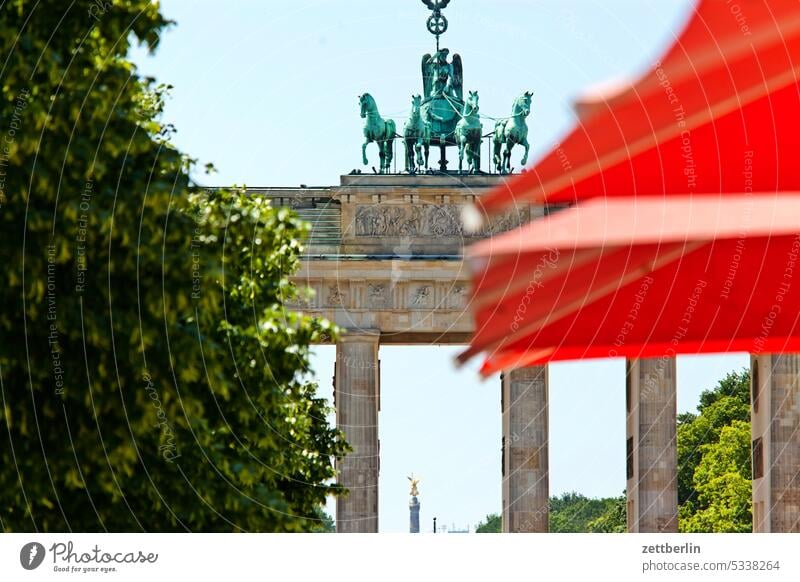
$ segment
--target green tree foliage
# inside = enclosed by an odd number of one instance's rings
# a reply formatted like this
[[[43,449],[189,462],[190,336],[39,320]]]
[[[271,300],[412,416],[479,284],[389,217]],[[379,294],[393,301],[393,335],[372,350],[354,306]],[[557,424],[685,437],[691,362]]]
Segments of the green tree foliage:
[[[485,520],[479,522],[476,528],[476,533],[502,533],[502,517],[498,514],[494,513],[486,516]]]
[[[317,522],[311,531],[315,533],[335,533],[336,529],[335,523],[332,517],[322,508],[318,508],[317,513]]]
[[[606,504],[605,511],[599,516],[587,524],[587,531],[594,533],[623,533],[627,531],[627,516],[626,497],[624,494],[616,498],[609,498],[605,500]]]
[[[684,532],[752,532],[750,462],[750,444],[751,436],[749,423],[735,419],[731,426],[722,427],[718,442],[703,445],[703,456],[694,473],[694,483],[697,494],[696,499],[685,503],[680,510],[680,529]]]
[[[593,499],[577,493],[572,492],[550,497],[549,531],[553,533],[600,532],[606,532],[625,531],[625,498],[605,498]],[[502,529],[502,517],[498,514],[490,514],[476,526],[476,533],[500,533]]]
[[[694,470],[702,459],[702,445],[718,441],[721,428],[731,425],[734,420],[749,422],[750,416],[749,400],[750,382],[749,370],[744,370],[740,373],[734,372],[727,375],[714,389],[705,391],[701,394],[697,414],[685,413],[678,416],[678,465],[679,505],[693,499],[696,495],[693,483]]]
[[[0,35],[3,56],[0,113],[0,241],[5,265],[0,272],[0,407],[0,529],[8,531],[174,531],[312,531],[320,528],[320,509],[327,495],[338,493],[331,459],[344,453],[347,445],[326,421],[327,406],[307,380],[309,344],[336,334],[327,323],[285,311],[282,304],[297,293],[287,277],[296,270],[304,226],[289,212],[237,191],[202,191],[188,177],[193,162],[169,143],[172,129],[159,120],[166,88],[138,75],[126,55],[133,41],[154,47],[168,23],[151,0],[79,1],[61,4],[14,0],[0,4]]]
[[[575,492],[565,493],[560,496],[550,497],[550,531],[556,533],[576,533],[590,531],[589,524],[594,522],[604,516],[615,503],[615,498],[590,498]]]
[[[702,392],[697,414],[687,413],[678,418],[679,518],[679,527],[682,532],[727,532],[752,531],[751,504],[750,431],[750,375],[748,370],[729,373],[714,389]]]

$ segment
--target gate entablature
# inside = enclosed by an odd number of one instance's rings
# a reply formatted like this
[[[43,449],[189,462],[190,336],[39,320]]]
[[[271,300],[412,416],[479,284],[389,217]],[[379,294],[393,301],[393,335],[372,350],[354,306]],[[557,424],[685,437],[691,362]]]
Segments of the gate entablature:
[[[464,233],[460,223],[461,209],[504,180],[502,176],[396,175],[343,175],[339,187],[319,188],[253,188],[250,193],[269,197],[275,205],[290,207],[313,225],[296,283],[313,291],[309,297],[289,306],[322,316],[351,331],[360,329],[379,330],[382,343],[465,343],[473,329],[467,306],[468,276],[462,257],[463,246],[481,237],[516,227],[541,211],[526,206],[499,218],[477,234]]]
[[[342,255],[355,254],[403,256],[461,256],[464,246],[483,237],[516,227],[530,220],[531,214],[527,206],[509,212],[493,221],[477,234],[464,232],[461,220],[461,211],[467,205],[472,204],[485,192],[502,183],[504,178],[500,176],[402,175],[348,175],[341,178],[341,185],[335,196],[341,205],[342,219]]]
[[[361,329],[380,330],[381,343],[465,343],[473,329],[467,306],[468,276],[462,257],[463,246],[484,236],[513,228],[544,212],[541,208],[525,206],[500,217],[477,234],[464,233],[460,220],[462,208],[505,179],[497,175],[345,175],[337,188],[254,188],[250,192],[270,198],[273,204],[292,208],[313,225],[296,283],[314,290],[309,298],[289,306],[322,316],[351,331]]]
[[[268,188],[250,188],[247,192],[271,199],[274,205],[292,208],[312,226],[310,239],[306,243],[306,259],[336,259],[408,257],[460,258],[464,246],[481,238],[514,228],[545,213],[543,209],[525,205],[496,218],[477,233],[464,232],[460,219],[462,208],[472,203],[484,193],[502,183],[506,178],[498,175],[343,175],[339,186],[332,187]]]

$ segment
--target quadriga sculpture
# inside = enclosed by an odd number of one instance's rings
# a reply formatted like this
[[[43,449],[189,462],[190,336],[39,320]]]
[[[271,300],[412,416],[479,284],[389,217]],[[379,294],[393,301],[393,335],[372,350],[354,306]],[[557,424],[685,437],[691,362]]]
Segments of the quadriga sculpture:
[[[526,91],[514,101],[511,117],[498,121],[495,126],[494,139],[494,162],[497,173],[507,173],[511,171],[511,165],[510,160],[513,147],[518,143],[526,149],[520,163],[524,166],[526,164],[529,151],[529,144],[527,140],[528,130],[526,119],[531,110],[532,92]],[[505,152],[500,151],[505,143]]]
[[[375,100],[369,93],[365,93],[359,97],[361,117],[366,119],[363,131],[365,140],[362,146],[362,156],[364,166],[369,163],[366,153],[367,145],[374,141],[378,145],[380,158],[380,173],[388,173],[393,156],[393,142],[396,135],[396,126],[394,121],[390,119],[384,120],[379,114]]]
[[[421,104],[422,100],[420,95],[414,95],[412,98],[412,104],[410,116],[404,127],[403,137],[405,149],[405,170],[409,173],[413,174],[419,171],[423,171],[427,170],[429,161],[430,139],[430,124],[423,117],[421,113]]]
[[[463,171],[463,159],[466,152],[469,173],[480,173],[480,149],[482,134],[482,125],[480,120],[477,91],[469,91],[464,107],[462,117],[457,124],[455,132],[455,139],[459,149],[459,171]]]

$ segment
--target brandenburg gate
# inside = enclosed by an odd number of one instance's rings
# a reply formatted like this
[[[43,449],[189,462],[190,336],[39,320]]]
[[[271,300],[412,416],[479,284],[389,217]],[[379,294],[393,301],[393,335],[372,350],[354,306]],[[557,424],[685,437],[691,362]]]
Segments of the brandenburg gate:
[[[380,380],[380,344],[467,344],[474,330],[468,303],[468,274],[463,259],[463,247],[481,238],[505,231],[547,214],[551,208],[524,205],[495,219],[478,232],[466,232],[461,222],[462,210],[490,189],[500,186],[513,170],[511,154],[516,145],[524,150],[519,163],[524,167],[529,152],[527,118],[531,110],[532,92],[524,91],[513,102],[509,116],[491,120],[493,129],[484,134],[477,90],[464,95],[463,60],[438,43],[448,24],[442,12],[450,0],[422,0],[432,12],[427,21],[427,29],[436,36],[436,51],[421,58],[422,93],[411,97],[409,117],[401,129],[393,120],[381,118],[375,99],[368,92],[359,96],[360,114],[364,120],[362,162],[369,167],[368,148],[374,142],[380,159],[372,174],[354,170],[333,187],[249,189],[250,193],[270,198],[274,205],[292,208],[313,226],[296,283],[313,291],[307,298],[288,307],[326,318],[346,330],[336,345],[334,395],[337,424],[354,450],[337,464],[338,480],[350,493],[337,499],[336,532],[378,532],[378,508]],[[548,446],[549,423],[547,367],[539,366],[506,371],[501,379],[503,532],[548,532],[549,481]],[[661,444],[674,448],[674,416],[664,415],[659,403],[641,409],[658,414],[655,446],[632,447],[628,464],[646,476],[639,481],[629,475],[628,490],[644,502],[628,500],[630,531],[667,531],[676,527],[677,491],[675,479],[661,492],[662,476],[675,473],[674,455],[665,470],[654,472],[647,468],[664,465]],[[391,173],[397,142],[403,146],[402,173]],[[448,168],[447,148],[458,148],[458,170]],[[489,153],[491,174],[484,173],[481,162],[483,149]],[[629,436],[643,424],[629,418]],[[674,384],[666,397],[666,406],[674,406]],[[431,148],[439,160],[429,160]]]
[[[432,12],[427,21],[428,30],[436,36],[436,52],[421,57],[422,93],[411,97],[409,117],[403,127],[380,116],[375,99],[367,92],[359,96],[360,116],[364,119],[362,161],[368,167],[376,143],[379,162],[369,174],[355,170],[330,187],[249,189],[250,194],[269,197],[274,205],[290,207],[313,226],[296,283],[313,291],[308,298],[287,307],[324,317],[346,330],[336,345],[334,394],[337,424],[354,450],[336,464],[340,482],[350,493],[337,499],[337,532],[378,532],[380,373],[379,347],[383,344],[466,344],[474,330],[468,303],[468,273],[462,258],[464,245],[546,215],[551,209],[524,205],[504,214],[474,234],[462,228],[461,211],[489,190],[502,186],[506,175],[513,172],[511,154],[515,145],[525,149],[519,164],[526,165],[528,150],[526,117],[530,114],[532,93],[525,90],[513,103],[509,117],[491,118],[493,129],[484,135],[477,90],[465,92],[461,57],[439,46],[439,38],[448,28],[442,10],[450,0],[422,0]],[[626,443],[620,443],[620,454],[627,457],[627,519],[630,532],[677,532],[676,365],[674,357],[651,360],[628,360],[626,379]],[[798,468],[796,405],[786,407],[785,402],[800,402],[797,356],[762,356],[753,359],[753,404],[754,464],[753,487],[754,531],[791,531],[800,526],[800,483],[795,482]],[[504,532],[548,532],[549,481],[548,436],[549,432],[548,373],[546,365],[506,371],[502,376],[502,520]],[[391,173],[397,144],[402,145],[402,173]],[[448,168],[447,149],[458,148],[458,169]],[[481,166],[481,152],[486,149],[491,161]],[[439,159],[430,164],[430,149]]]
[[[462,210],[483,193],[502,184],[505,175],[513,172],[511,154],[516,145],[524,150],[520,164],[526,164],[529,148],[526,118],[531,112],[532,91],[523,91],[512,104],[510,116],[492,120],[494,129],[485,134],[477,90],[465,91],[462,58],[439,45],[449,23],[442,12],[451,0],[422,0],[431,11],[426,26],[436,38],[436,50],[421,59],[422,92],[412,95],[408,117],[402,128],[393,120],[381,118],[375,98],[367,92],[358,97],[363,126],[362,164],[369,167],[368,148],[377,146],[379,163],[372,166],[373,175],[356,170],[342,177],[338,187],[250,190],[296,210],[313,228],[296,283],[313,291],[309,298],[290,307],[324,317],[346,330],[336,345],[334,393],[337,424],[354,450],[337,465],[339,481],[350,493],[337,500],[337,532],[378,532],[378,504],[380,380],[380,344],[466,344],[474,329],[467,303],[469,275],[462,260],[463,247],[476,239],[508,230],[545,213],[543,208],[523,206],[498,218],[476,233],[466,233],[461,222]],[[547,531],[547,391],[545,375],[531,369],[505,374],[503,383],[504,471],[504,523],[512,530]],[[447,148],[458,150],[458,169],[448,167]],[[482,150],[487,149],[494,174],[482,172]],[[396,172],[395,148],[399,143],[403,148],[400,174]],[[431,148],[438,160],[430,162]]]
[[[463,246],[478,238],[509,229],[545,213],[542,207],[525,207],[506,214],[477,234],[465,234],[460,222],[461,208],[503,181],[503,175],[379,175],[357,174],[342,176],[339,187],[251,189],[250,193],[269,197],[275,205],[290,207],[313,226],[302,265],[295,279],[299,286],[314,290],[308,299],[288,306],[324,317],[346,330],[336,345],[334,393],[337,424],[354,450],[338,464],[339,482],[350,490],[348,495],[337,500],[337,532],[376,532],[378,528],[378,504],[380,380],[379,346],[384,345],[466,344],[474,328],[467,304],[468,273],[462,259]],[[539,368],[528,368],[503,375],[504,497],[509,528],[547,532],[548,475],[547,466],[547,386]]]

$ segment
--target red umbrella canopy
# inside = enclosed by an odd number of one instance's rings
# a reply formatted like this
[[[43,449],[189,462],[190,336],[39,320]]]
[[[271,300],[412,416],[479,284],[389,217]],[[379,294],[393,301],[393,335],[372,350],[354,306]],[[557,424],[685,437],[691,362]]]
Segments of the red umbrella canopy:
[[[472,305],[477,325],[471,347],[459,357],[463,361],[480,352],[487,352],[482,374],[555,360],[596,357],[671,357],[677,354],[734,351],[763,352],[800,351],[800,261],[800,194],[740,195],[694,197],[690,196],[595,199],[472,246],[469,253],[475,291]]]
[[[493,214],[516,204],[573,202],[597,196],[621,196],[759,192],[800,190],[800,166],[794,159],[800,145],[798,126],[800,107],[800,4],[795,0],[757,0],[735,3],[714,0],[701,0],[673,47],[639,81],[615,95],[580,104],[584,114],[575,128],[559,145],[530,170],[478,200],[478,214]]]
[[[576,207],[504,235],[477,244],[468,251],[473,270],[476,334],[461,360],[486,351],[485,373],[560,359],[596,357],[671,357],[679,353],[739,351],[799,351],[800,283],[794,281],[800,242],[800,167],[795,158],[800,148],[800,69],[800,3],[796,0],[754,0],[736,3],[700,0],[683,31],[668,52],[638,81],[609,96],[596,96],[578,104],[579,124],[558,146],[528,171],[478,200],[468,219],[522,204],[579,203]]]

